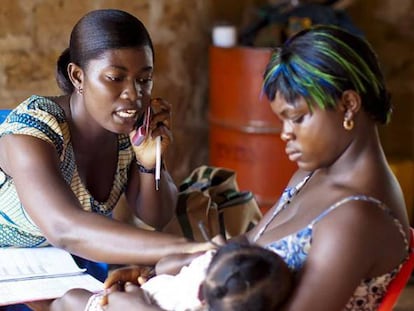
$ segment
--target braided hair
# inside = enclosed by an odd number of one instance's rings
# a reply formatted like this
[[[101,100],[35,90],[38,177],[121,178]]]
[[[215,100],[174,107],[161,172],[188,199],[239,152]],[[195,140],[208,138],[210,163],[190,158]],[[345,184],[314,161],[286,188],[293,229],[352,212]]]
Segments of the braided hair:
[[[292,287],[293,279],[291,272],[282,258],[273,252],[258,246],[235,243],[230,243],[219,249],[213,258],[207,271],[207,275],[202,285],[202,295],[210,311],[236,311],[240,310],[249,311],[274,310],[285,301]]]

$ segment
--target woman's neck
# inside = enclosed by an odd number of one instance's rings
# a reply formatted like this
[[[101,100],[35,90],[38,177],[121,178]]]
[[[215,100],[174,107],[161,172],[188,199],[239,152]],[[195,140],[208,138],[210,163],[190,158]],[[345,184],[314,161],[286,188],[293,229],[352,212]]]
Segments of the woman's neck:
[[[84,103],[78,95],[74,93],[67,99],[67,119],[72,137],[72,141],[79,145],[80,141],[84,147],[90,149],[93,145],[103,146],[116,139],[117,135],[108,131],[96,122],[85,109]]]

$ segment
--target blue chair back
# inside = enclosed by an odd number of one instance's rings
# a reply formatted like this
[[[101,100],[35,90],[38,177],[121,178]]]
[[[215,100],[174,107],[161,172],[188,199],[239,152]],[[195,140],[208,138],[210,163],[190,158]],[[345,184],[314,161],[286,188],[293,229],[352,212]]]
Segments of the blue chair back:
[[[1,123],[6,119],[8,115],[11,111],[11,109],[0,109],[0,123]]]

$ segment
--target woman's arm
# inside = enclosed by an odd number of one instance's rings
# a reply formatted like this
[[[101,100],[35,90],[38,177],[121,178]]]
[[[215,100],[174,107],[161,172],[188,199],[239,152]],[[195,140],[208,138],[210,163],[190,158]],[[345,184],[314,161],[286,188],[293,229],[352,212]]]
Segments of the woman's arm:
[[[170,175],[167,170],[161,170],[161,174],[159,190],[156,190],[155,185],[155,175],[148,173],[143,173],[139,172],[136,163],[131,163],[131,172],[126,193],[126,195],[128,204],[134,212],[135,216],[154,228],[160,230],[165,226],[174,214],[177,198],[177,188]]]
[[[157,229],[161,229],[166,225],[173,215],[175,209],[177,197],[177,188],[167,170],[163,168],[161,171],[158,190],[156,189],[155,178],[155,174],[139,171],[137,163],[131,164],[128,186],[126,190],[126,196],[128,204],[138,218],[142,220],[147,224]],[[171,105],[163,99],[158,98],[151,101],[151,112],[150,132],[142,143],[137,146],[132,145],[138,162],[146,169],[152,169],[156,167],[156,151],[157,147],[156,138],[161,137],[161,153],[163,155],[174,138],[170,129],[171,117]],[[129,135],[133,137],[135,130]]]
[[[52,245],[65,249],[74,254],[91,260],[123,264],[154,264],[161,258],[172,253],[197,251],[212,247],[207,243],[203,244],[195,243],[188,243],[186,239],[170,235],[138,229],[131,225],[121,223],[97,214],[83,211],[78,199],[64,180],[61,174],[57,155],[53,146],[41,140],[23,135],[15,135],[2,138],[2,146],[4,151],[0,159],[2,168],[7,167],[7,173],[13,177],[20,199],[28,214],[33,221]]]

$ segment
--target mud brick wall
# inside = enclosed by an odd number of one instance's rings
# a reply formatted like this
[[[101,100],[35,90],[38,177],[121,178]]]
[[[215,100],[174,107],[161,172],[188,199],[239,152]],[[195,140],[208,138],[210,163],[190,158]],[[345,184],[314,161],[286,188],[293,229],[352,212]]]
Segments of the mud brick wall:
[[[246,9],[266,1],[238,0],[92,0],[1,0],[0,13],[0,108],[10,108],[32,94],[47,95],[55,95],[59,93],[54,79],[55,61],[63,49],[67,47],[70,30],[79,17],[90,10],[100,8],[118,8],[127,10],[141,19],[147,26],[154,41],[156,53],[154,95],[163,97],[173,104],[173,125],[175,140],[167,156],[167,162],[175,180],[179,181],[195,167],[208,161],[208,49],[212,25],[216,22],[226,20],[236,24],[242,21]],[[360,27],[377,51],[385,72],[395,107],[393,122],[385,129],[381,129],[381,136],[388,156],[395,158],[414,159],[414,41],[414,0],[356,0],[347,10],[356,24]]]

